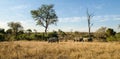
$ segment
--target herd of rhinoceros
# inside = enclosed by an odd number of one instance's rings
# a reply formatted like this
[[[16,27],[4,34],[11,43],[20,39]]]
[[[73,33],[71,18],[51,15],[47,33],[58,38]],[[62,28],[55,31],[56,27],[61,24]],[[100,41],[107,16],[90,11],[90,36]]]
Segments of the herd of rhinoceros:
[[[75,37],[74,40],[74,42],[91,42],[92,40],[92,38],[87,38],[79,37]],[[59,38],[57,37],[52,37],[48,39],[48,43],[49,43],[52,42],[50,43],[55,42],[59,42]]]

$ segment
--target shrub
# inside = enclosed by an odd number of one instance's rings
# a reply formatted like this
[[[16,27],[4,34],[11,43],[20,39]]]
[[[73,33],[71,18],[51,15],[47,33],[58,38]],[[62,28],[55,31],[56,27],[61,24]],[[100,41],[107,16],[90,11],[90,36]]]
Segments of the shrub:
[[[118,33],[113,36],[106,37],[108,38],[105,40],[110,41],[120,41],[120,33]]]
[[[0,41],[4,41],[5,37],[3,36],[5,35],[0,33]]]
[[[5,41],[14,41],[16,37],[14,35],[6,34]]]
[[[36,34],[34,35],[36,40],[39,40],[44,38],[43,34]]]
[[[113,36],[117,33],[111,28],[108,28],[106,31],[107,36],[110,37],[108,36]]]
[[[109,38],[108,36],[106,40],[109,41],[117,41],[116,37],[114,36],[110,36]]]
[[[27,36],[26,34],[21,34],[16,36],[16,40],[25,40]]]
[[[120,33],[118,33],[115,35],[117,40],[120,41]]]
[[[33,34],[32,33],[29,37],[27,34],[27,40],[34,40],[35,39],[35,35]]]
[[[35,39],[35,35],[33,34],[29,35],[25,34],[19,34],[21,35],[17,35],[16,38],[18,40],[34,40]]]
[[[54,31],[50,33],[49,32],[48,37],[58,37],[58,33],[55,31]]]
[[[5,34],[5,29],[0,28],[0,33]]]

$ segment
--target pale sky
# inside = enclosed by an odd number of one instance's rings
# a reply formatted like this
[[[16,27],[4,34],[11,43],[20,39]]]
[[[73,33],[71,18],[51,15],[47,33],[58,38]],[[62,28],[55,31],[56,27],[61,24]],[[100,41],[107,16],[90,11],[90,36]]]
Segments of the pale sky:
[[[87,32],[88,30],[87,26],[86,11],[87,7],[89,10],[89,12],[94,14],[94,16],[91,20],[91,24],[92,23],[94,24],[91,30],[91,31],[95,32],[96,30],[102,26],[110,28],[112,28],[119,33],[120,29],[118,29],[118,24],[120,24],[120,0],[0,0],[0,28],[8,29],[7,23],[12,21],[15,22],[21,22],[21,23],[25,30],[28,29],[36,29],[38,31],[43,32],[44,30],[45,29],[41,26],[36,26],[36,23],[32,17],[31,13],[30,12],[31,10],[35,10],[39,8],[43,4],[54,4],[54,8],[58,17],[59,17],[58,20],[57,26],[51,24],[48,30],[49,31],[51,31],[60,29],[64,31],[74,31]]]

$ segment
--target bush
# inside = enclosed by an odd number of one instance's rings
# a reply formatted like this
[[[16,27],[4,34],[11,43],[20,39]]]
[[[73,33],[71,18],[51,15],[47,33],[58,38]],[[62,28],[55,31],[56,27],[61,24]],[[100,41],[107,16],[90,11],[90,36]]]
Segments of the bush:
[[[109,41],[117,41],[116,37],[114,36],[110,36],[109,38],[108,36],[106,40]]]
[[[110,37],[108,36],[113,36],[117,33],[111,28],[108,28],[106,31],[107,36]]]
[[[29,35],[25,34],[21,34],[16,36],[16,40],[34,40],[35,39],[35,35],[33,34]]]
[[[0,28],[0,33],[5,34],[5,29]]]
[[[113,36],[107,37],[107,39],[105,40],[110,41],[120,41],[120,33],[118,33]]]
[[[5,35],[0,33],[0,41],[4,41],[5,37],[3,36]]]
[[[120,33],[118,33],[115,35],[117,40],[120,41]]]
[[[24,40],[28,37],[27,36],[26,34],[21,34],[16,36],[16,40]]]
[[[14,41],[16,37],[14,35],[6,34],[5,41]]]
[[[27,34],[27,40],[35,40],[35,35],[33,34],[32,33],[29,37]]]
[[[55,31],[54,31],[50,33],[49,32],[48,37],[58,37],[58,33]]]
[[[38,40],[43,39],[44,38],[43,34],[35,34],[35,39]]]

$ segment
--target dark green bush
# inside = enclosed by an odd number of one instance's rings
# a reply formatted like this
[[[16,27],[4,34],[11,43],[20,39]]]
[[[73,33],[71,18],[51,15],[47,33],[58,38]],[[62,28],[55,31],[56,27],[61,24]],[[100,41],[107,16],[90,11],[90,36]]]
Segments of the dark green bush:
[[[29,35],[27,35],[27,40],[35,40],[35,35],[33,34]]]
[[[16,40],[24,40],[28,37],[27,36],[26,34],[21,34],[16,36]]]
[[[4,34],[0,33],[0,41],[4,41],[5,37]]]
[[[36,40],[40,40],[44,38],[43,34],[35,34],[35,38]]]
[[[106,31],[107,36],[110,37],[108,36],[113,36],[117,33],[111,28],[108,28]]]
[[[50,33],[49,32],[48,37],[58,37],[58,33],[55,31],[54,31]]]
[[[0,33],[5,34],[5,29],[0,28]]]
[[[33,34],[30,35],[26,34],[21,34],[16,36],[16,40],[34,40],[35,39],[35,35]]]

